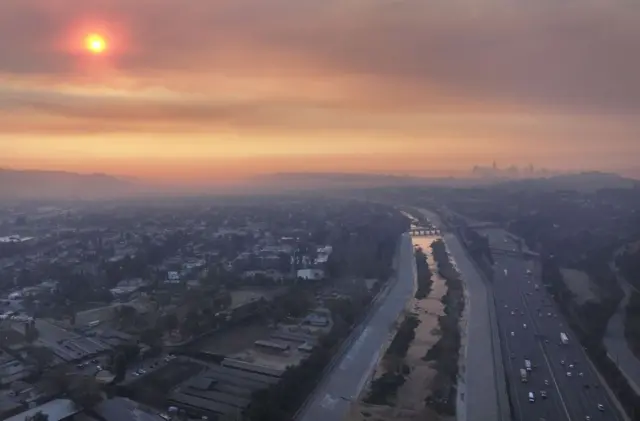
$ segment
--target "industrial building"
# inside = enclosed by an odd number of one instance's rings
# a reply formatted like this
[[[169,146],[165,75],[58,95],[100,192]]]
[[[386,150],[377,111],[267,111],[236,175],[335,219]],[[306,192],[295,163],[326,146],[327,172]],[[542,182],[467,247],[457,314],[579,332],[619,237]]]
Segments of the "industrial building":
[[[265,389],[277,383],[280,379],[274,376],[256,373],[223,366],[213,366],[205,372],[183,383],[172,391],[168,398],[170,404],[185,410],[189,414],[196,416],[213,416],[225,414],[239,414],[250,404],[252,393],[258,390]]]

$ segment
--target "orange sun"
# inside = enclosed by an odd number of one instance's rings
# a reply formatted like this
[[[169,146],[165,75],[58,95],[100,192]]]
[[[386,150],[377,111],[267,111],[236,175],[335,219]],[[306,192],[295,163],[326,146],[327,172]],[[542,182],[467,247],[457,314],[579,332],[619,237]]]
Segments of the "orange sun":
[[[85,37],[85,46],[87,50],[94,54],[101,54],[106,50],[107,46],[105,39],[101,35],[97,34],[90,34]]]

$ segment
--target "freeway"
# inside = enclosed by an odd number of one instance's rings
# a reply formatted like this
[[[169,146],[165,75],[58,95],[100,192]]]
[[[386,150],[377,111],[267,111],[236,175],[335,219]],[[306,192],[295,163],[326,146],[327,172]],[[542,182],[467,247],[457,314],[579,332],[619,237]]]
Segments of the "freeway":
[[[496,255],[494,270],[494,288],[501,340],[504,351],[504,362],[507,375],[514,416],[518,421],[567,420],[619,421],[623,419],[610,397],[580,344],[540,281],[540,274],[532,263],[521,257],[506,255]],[[520,369],[525,368],[525,359],[530,360],[533,366],[526,383],[521,381]],[[568,338],[568,343],[564,345],[560,339],[562,331]],[[535,394],[535,402],[528,401],[530,392]],[[543,391],[548,395],[543,399]]]
[[[398,317],[415,291],[416,279],[416,269],[411,238],[408,234],[403,234],[399,244],[396,271],[396,280],[390,287],[386,294],[376,301],[370,317],[360,326],[356,336],[339,358],[337,362],[316,389],[297,417],[298,421],[338,421],[344,419],[350,409],[351,403],[357,399],[372,374],[391,335]]]

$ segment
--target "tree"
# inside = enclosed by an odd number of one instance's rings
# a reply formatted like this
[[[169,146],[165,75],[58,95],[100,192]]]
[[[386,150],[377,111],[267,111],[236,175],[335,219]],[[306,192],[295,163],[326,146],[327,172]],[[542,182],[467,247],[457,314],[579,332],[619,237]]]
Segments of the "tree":
[[[211,305],[211,299],[199,291],[194,289],[189,289],[191,290],[186,291],[184,296],[184,300],[185,304],[189,306],[189,308],[194,309],[197,311],[201,310],[206,307]]]
[[[140,340],[145,343],[152,347],[157,346],[161,346],[163,333],[158,329],[145,329],[140,335]]]
[[[175,313],[171,313],[164,316],[159,320],[158,324],[161,329],[170,331],[174,330],[178,328],[179,322],[177,315]]]
[[[103,394],[100,385],[94,377],[86,376],[75,376],[71,381],[68,387],[67,393],[69,397],[74,403],[75,405],[84,410],[93,408],[103,400]]]
[[[186,337],[195,335],[198,333],[199,325],[199,315],[197,311],[190,309],[187,313],[182,323],[181,327],[181,331],[182,335]]]
[[[120,327],[122,328],[126,326],[131,326],[136,324],[136,318],[138,314],[137,310],[133,306],[124,305],[115,309],[115,316],[117,320]]]
[[[43,373],[42,380],[43,389],[48,393],[55,394],[66,393],[72,378],[72,374],[70,371],[70,366],[64,365],[59,365]]]
[[[28,343],[32,343],[38,338],[39,334],[34,322],[32,321],[25,324],[25,339]]]
[[[221,290],[214,298],[214,310],[219,311],[224,310],[228,308],[232,305],[232,298],[231,293],[227,290]]]
[[[115,375],[115,382],[123,381],[126,375],[126,371],[127,363],[126,358],[123,352],[118,352],[113,358],[113,372]]]
[[[38,373],[42,374],[44,371],[53,360],[53,356],[52,352],[48,349],[44,347],[40,347],[34,346],[29,349],[29,355],[31,359],[35,362],[37,369]]]

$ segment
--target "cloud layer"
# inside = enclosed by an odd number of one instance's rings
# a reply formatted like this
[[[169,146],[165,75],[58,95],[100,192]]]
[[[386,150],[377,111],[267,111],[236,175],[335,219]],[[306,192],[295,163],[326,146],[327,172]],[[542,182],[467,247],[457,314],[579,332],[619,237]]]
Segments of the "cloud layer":
[[[3,0],[0,4],[0,135],[79,135],[113,133],[216,133],[220,130],[284,136],[308,132],[349,134],[354,138],[377,133],[422,138],[482,140],[510,137],[514,143],[536,141],[526,128],[575,146],[582,142],[593,142],[581,127],[587,120],[596,133],[613,134],[612,142],[625,149],[637,137],[640,108],[640,7],[628,1],[553,1],[521,2],[502,0],[434,0],[427,2],[404,0],[233,0],[135,0],[90,0],[81,2],[56,0]],[[90,57],[82,51],[82,35],[95,31],[105,33],[111,48],[105,57]]]

